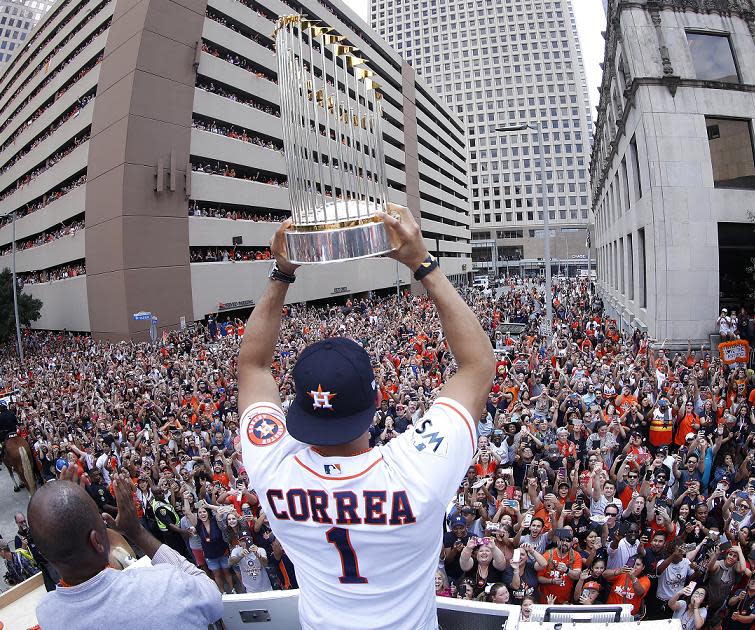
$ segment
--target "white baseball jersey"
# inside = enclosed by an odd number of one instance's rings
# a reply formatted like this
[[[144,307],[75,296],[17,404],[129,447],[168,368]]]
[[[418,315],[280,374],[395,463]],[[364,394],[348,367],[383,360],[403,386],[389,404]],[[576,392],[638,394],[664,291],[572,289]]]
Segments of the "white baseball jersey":
[[[352,457],[326,457],[288,435],[281,407],[270,403],[254,403],[243,412],[241,426],[244,464],[272,529],[293,562],[300,587],[299,619],[304,630],[339,629],[431,630],[438,628],[433,579],[441,549],[442,523],[450,497],[456,492],[476,450],[476,431],[471,415],[457,401],[439,397],[412,431],[408,431],[386,444]]]

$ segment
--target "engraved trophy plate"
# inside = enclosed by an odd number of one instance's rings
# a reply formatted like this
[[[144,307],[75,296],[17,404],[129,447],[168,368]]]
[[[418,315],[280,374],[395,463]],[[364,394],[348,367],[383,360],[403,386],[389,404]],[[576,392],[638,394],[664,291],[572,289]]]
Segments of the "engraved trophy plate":
[[[364,67],[365,60],[357,56],[353,48],[343,44],[344,38],[333,33],[331,28],[320,26],[296,14],[279,18],[275,32],[283,139],[293,226],[285,235],[289,260],[297,264],[337,262],[385,254],[393,249],[384,224],[375,213],[387,210],[387,185],[381,124],[381,96],[372,71]]]

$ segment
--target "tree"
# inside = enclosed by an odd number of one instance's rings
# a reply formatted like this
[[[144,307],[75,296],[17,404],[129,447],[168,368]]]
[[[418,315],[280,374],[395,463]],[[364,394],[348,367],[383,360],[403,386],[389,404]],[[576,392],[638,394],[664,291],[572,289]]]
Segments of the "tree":
[[[15,333],[15,325],[12,286],[12,272],[7,268],[0,272],[0,342],[5,341]],[[20,324],[27,327],[31,322],[39,319],[42,301],[29,295],[19,292],[17,298]]]

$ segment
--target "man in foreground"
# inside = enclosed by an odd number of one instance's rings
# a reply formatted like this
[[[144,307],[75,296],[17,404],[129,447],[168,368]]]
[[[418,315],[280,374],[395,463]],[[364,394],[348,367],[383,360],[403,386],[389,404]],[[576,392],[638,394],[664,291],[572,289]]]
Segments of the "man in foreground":
[[[294,281],[296,267],[286,259],[284,241],[285,222],[272,241],[276,261],[269,284],[249,320],[239,356],[239,408],[243,410],[241,428],[244,463],[275,534],[293,560],[301,588],[299,617],[303,630],[352,628],[425,630],[437,628],[433,578],[442,542],[438,524],[476,449],[476,426],[492,383],[495,365],[491,345],[479,322],[426,250],[420,229],[406,208],[391,206],[401,219],[382,215],[395,248],[391,255],[407,266],[422,283],[435,304],[445,336],[459,368],[455,375],[444,385],[434,403],[413,428],[380,447],[369,448],[369,429],[376,411],[376,385],[369,355],[353,340],[332,337],[311,345],[301,353],[293,372],[296,396],[285,417],[282,411],[279,390],[270,369],[280,330],[282,309],[288,285]]]
[[[41,630],[66,630],[77,627],[130,629],[153,628],[176,628],[206,630],[207,626],[222,616],[221,596],[213,581],[179,554],[159,541],[139,524],[132,498],[133,489],[128,477],[120,475],[114,478],[118,514],[115,520],[108,514],[100,515],[95,502],[79,484],[74,467],[66,468],[60,480],[45,484],[30,500],[28,511],[29,527],[40,552],[59,572],[61,579],[56,590],[47,594],[35,610]],[[110,543],[103,518],[140,548],[152,559],[152,566],[120,571],[109,568],[108,561]]]

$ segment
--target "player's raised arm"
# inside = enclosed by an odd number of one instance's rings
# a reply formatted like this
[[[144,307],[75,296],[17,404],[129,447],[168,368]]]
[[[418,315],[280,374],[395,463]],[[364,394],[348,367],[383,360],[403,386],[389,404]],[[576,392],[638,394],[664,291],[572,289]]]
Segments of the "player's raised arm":
[[[280,330],[282,309],[289,284],[293,281],[296,266],[286,258],[284,231],[290,227],[292,221],[288,219],[282,223],[272,239],[271,250],[275,257],[276,262],[265,290],[247,322],[239,356],[238,368],[239,390],[239,412],[256,402],[268,402],[280,404],[280,399],[278,387],[271,373],[271,365]]]
[[[442,388],[440,395],[454,399],[466,408],[477,424],[487,397],[490,391],[495,370],[495,361],[491,344],[475,315],[443,273],[434,269],[438,261],[433,262],[425,246],[420,229],[407,208],[390,204],[391,210],[398,211],[401,221],[389,215],[382,215],[397,248],[391,255],[410,268],[421,281],[436,305],[446,339],[458,365],[458,371]],[[423,275],[428,268],[432,271]]]

